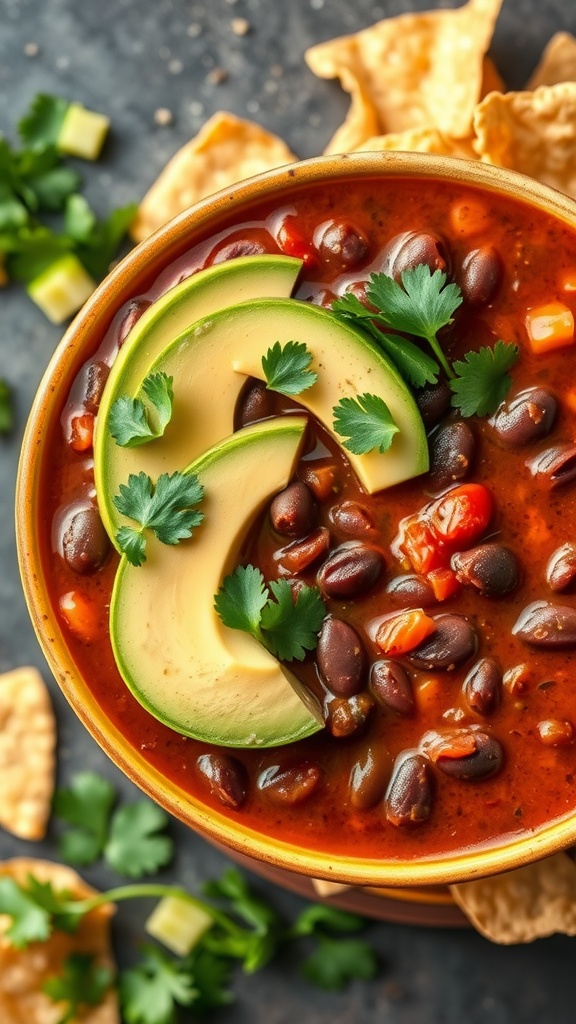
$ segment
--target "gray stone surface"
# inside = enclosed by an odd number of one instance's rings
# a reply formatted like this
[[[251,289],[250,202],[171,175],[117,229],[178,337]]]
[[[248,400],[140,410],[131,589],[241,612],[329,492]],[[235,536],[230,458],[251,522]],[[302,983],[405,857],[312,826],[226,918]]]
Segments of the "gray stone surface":
[[[166,161],[212,112],[223,108],[254,119],[283,136],[302,158],[319,152],[346,111],[347,101],[335,83],[315,80],[301,58],[307,45],[365,26],[384,15],[437,5],[420,0],[353,0],[208,0],[204,3],[157,0],[0,0],[0,131],[11,137],[16,121],[37,91],[61,94],[112,116],[113,135],[99,164],[83,168],[88,198],[99,212],[142,196]],[[300,980],[296,963],[284,958],[253,978],[236,977],[237,1004],[213,1016],[221,1024],[286,1024],[391,1022],[398,1024],[526,1024],[547,1021],[568,1024],[573,1021],[573,942],[557,937],[525,948],[497,949],[470,931],[441,931],[379,923],[369,929],[383,966],[379,978],[371,984],[355,984],[343,994],[324,994]],[[21,288],[9,288],[0,294],[0,372],[16,390],[17,424],[13,437],[0,440],[0,670],[27,663],[38,665],[50,683],[59,723],[59,783],[65,785],[79,768],[89,768],[108,776],[128,798],[137,794],[86,734],[52,682],[29,622],[17,573],[12,510],[19,444],[34,393],[60,334],[26,298]],[[535,64],[542,46],[555,30],[576,30],[575,0],[506,0],[496,33],[492,54],[509,85],[519,88]],[[174,865],[166,875],[194,888],[200,880],[219,873],[228,858],[174,822],[178,853]],[[141,937],[146,908],[121,908],[114,928],[120,960],[127,963],[133,943]],[[55,856],[54,834],[38,846],[20,842],[0,831],[0,858],[16,855]],[[301,907],[302,900],[255,878],[258,888],[289,914]],[[85,871],[86,878],[102,888],[116,880],[103,867]],[[232,32],[231,21],[238,16],[249,20],[251,30],[242,38]],[[153,113],[161,106],[173,112],[171,125],[156,126]],[[226,68],[229,77],[220,85],[211,84],[209,72],[216,67]],[[37,56],[27,56],[28,43],[38,45]]]

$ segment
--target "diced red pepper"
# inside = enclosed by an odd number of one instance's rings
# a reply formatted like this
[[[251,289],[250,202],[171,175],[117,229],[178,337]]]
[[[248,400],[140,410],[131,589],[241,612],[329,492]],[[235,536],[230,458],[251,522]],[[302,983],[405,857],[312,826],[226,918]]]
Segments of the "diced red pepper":
[[[436,600],[440,602],[444,601],[455,595],[461,589],[461,585],[452,569],[448,567],[440,567],[430,571],[427,575],[427,580],[432,588]]]
[[[448,492],[434,504],[429,517],[429,523],[432,534],[452,551],[464,549],[480,538],[489,525],[493,507],[491,495],[487,488],[481,484],[470,483],[459,486]]]
[[[406,556],[415,572],[426,575],[433,569],[441,567],[446,564],[447,558],[442,555],[441,546],[429,527],[419,513],[402,519],[397,537],[397,547]]]
[[[99,630],[99,614],[97,606],[81,591],[73,590],[61,596],[59,602],[60,611],[70,630],[82,641],[89,643],[97,638]]]
[[[375,638],[378,646],[384,653],[394,656],[399,656],[410,652],[418,647],[429,636],[436,630],[436,625],[433,619],[426,614],[423,609],[411,609],[399,613],[384,620],[379,627]]]
[[[91,450],[93,446],[94,427],[95,419],[93,414],[88,413],[73,417],[71,424],[71,434],[69,443],[71,448],[75,451],[80,453]]]

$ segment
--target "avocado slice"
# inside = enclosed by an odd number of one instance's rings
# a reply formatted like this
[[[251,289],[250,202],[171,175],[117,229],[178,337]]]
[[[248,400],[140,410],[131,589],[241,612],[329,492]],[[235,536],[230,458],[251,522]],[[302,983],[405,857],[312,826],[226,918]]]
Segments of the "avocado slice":
[[[133,327],[115,359],[103,393],[96,422],[94,452],[96,486],[103,523],[113,542],[122,520],[112,502],[120,483],[127,480],[129,473],[145,469],[146,453],[131,453],[116,444],[107,427],[109,411],[116,399],[123,395],[136,396],[154,360],[171,341],[196,321],[225,306],[258,297],[290,296],[302,264],[300,260],[280,255],[263,255],[242,257],[210,267],[193,275],[171,289],[155,302]],[[231,421],[224,431],[212,436],[208,444],[192,447],[181,461],[172,465],[178,469],[192,460],[201,450],[230,433],[233,425]],[[209,376],[204,383],[210,388]]]
[[[123,555],[117,572],[110,607],[110,634],[118,669],[132,693],[154,716],[183,735],[231,747],[274,746],[299,740],[321,729],[324,723],[318,702],[300,682],[250,635],[224,626],[214,609],[214,599],[224,576],[236,566],[240,547],[252,520],[274,493],[288,484],[300,453],[306,424],[306,417],[286,416],[245,428],[201,455],[185,472],[197,474],[205,490],[205,519],[191,539],[176,546],[164,545],[151,536],[147,541],[147,560],[141,567],[133,567]]]

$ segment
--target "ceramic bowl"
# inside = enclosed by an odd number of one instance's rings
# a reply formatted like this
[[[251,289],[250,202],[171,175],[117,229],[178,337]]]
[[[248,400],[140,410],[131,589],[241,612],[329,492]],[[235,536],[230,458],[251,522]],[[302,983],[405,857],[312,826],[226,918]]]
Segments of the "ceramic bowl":
[[[179,216],[130,252],[98,288],[66,332],[47,369],[32,408],[23,443],[16,498],[17,541],[21,574],[30,614],[44,654],[62,690],[82,723],[117,766],[147,794],[197,832],[235,851],[277,867],[315,877],[372,886],[416,886],[450,882],[507,870],[569,846],[576,841],[576,814],[498,846],[438,858],[403,862],[336,856],[325,857],[321,851],[298,846],[256,833],[230,817],[212,810],[163,777],[136,747],[129,744],[96,702],[70,648],[50,591],[51,564],[43,557],[40,536],[45,527],[42,501],[51,436],[60,418],[71,384],[83,363],[95,350],[119,309],[128,299],[145,291],[167,265],[184,254],[197,241],[243,219],[243,213],[259,199],[286,204],[295,190],[308,183],[341,180],[390,176],[414,176],[423,182],[438,178],[469,183],[485,190],[518,198],[552,214],[576,228],[576,206],[570,199],[522,176],[479,163],[416,154],[392,153],[318,158],[264,174],[219,193]]]

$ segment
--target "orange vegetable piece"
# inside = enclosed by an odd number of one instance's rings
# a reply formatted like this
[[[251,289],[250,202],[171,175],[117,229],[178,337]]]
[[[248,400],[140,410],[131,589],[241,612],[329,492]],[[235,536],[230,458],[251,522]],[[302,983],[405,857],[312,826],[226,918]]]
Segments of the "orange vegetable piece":
[[[525,324],[531,349],[536,354],[544,354],[573,344],[575,340],[574,331],[574,317],[572,311],[561,302],[555,301],[529,310],[525,319]]]
[[[480,234],[488,229],[492,219],[490,211],[484,203],[474,199],[467,198],[454,203],[450,210],[449,217],[450,224],[454,233],[464,238]]]
[[[310,489],[318,501],[322,502],[326,500],[337,492],[336,477],[336,471],[334,465],[305,466],[300,475],[302,480]]]
[[[437,630],[434,620],[427,615],[423,609],[411,609],[393,616],[383,621],[379,627],[376,636],[376,643],[383,653],[398,656],[408,653],[418,647],[429,636]]]
[[[427,579],[431,586],[436,600],[440,602],[448,599],[453,596],[461,589],[461,585],[457,579],[453,570],[447,567],[441,568],[432,569],[427,575]]]
[[[571,270],[566,272],[562,275],[560,283],[562,288],[565,292],[571,293],[576,292],[576,267]]]
[[[82,415],[74,417],[71,422],[71,430],[70,445],[73,450],[80,453],[91,450],[93,446],[94,424],[95,422],[94,415],[90,413],[86,413]]]
[[[97,606],[81,591],[73,590],[60,597],[59,604],[60,611],[72,633],[81,640],[88,643],[97,638],[99,625],[99,614]]]

